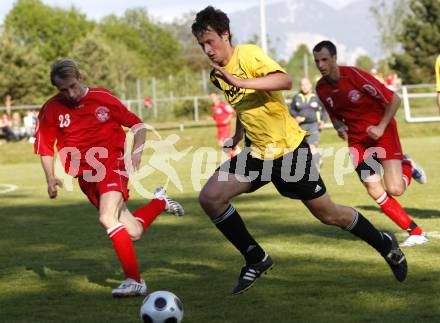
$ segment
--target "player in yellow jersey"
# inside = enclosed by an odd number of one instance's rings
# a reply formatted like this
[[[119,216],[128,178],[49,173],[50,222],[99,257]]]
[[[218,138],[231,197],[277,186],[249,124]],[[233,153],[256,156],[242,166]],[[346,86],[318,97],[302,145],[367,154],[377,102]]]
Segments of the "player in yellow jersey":
[[[440,55],[438,55],[436,60],[435,67],[436,83],[437,101],[437,105],[439,109],[439,113],[440,111]]]
[[[406,258],[399,248],[397,241],[392,234],[378,231],[369,221],[353,208],[335,204],[326,193],[326,188],[312,160],[310,149],[304,138],[306,134],[291,117],[285,104],[281,90],[291,89],[291,79],[283,69],[256,45],[232,45],[228,16],[223,12],[210,6],[198,13],[192,27],[192,31],[202,49],[212,62],[211,80],[224,94],[229,103],[235,108],[237,113],[236,132],[225,146],[232,147],[236,145],[244,138],[247,147],[240,153],[220,166],[207,182],[200,193],[199,200],[202,207],[215,225],[224,235],[244,256],[246,264],[242,267],[237,284],[231,293],[238,294],[250,288],[257,278],[271,268],[273,264],[271,257],[266,253],[247,230],[238,212],[229,202],[232,198],[241,194],[255,191],[268,183],[272,182],[280,194],[289,198],[301,200],[314,216],[325,224],[337,226],[352,233],[365,241],[377,250],[385,258],[399,282],[405,280],[407,272]]]

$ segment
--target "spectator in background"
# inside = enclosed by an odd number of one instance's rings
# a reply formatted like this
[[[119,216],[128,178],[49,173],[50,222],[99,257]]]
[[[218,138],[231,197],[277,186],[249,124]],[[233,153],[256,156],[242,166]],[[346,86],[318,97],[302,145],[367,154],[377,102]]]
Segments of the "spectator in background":
[[[0,119],[0,138],[4,138],[7,139],[7,129],[9,124],[9,120],[7,116],[7,113],[4,113]]]
[[[5,127],[10,127],[10,123],[11,121],[8,113],[6,111],[2,116],[0,120],[0,127],[4,128]]]
[[[300,80],[300,92],[293,97],[290,107],[290,113],[296,120],[302,129],[306,130],[310,135],[305,138],[306,141],[309,145],[312,153],[313,159],[318,168],[320,167],[322,160],[317,148],[319,143],[320,133],[328,116],[323,105],[312,89],[312,84],[308,78],[304,78]]]
[[[25,136],[25,130],[23,126],[22,126],[20,113],[16,111],[12,113],[11,125],[11,129],[14,136],[14,140],[17,141],[18,141],[24,138]]]
[[[210,97],[213,103],[212,111],[213,117],[217,125],[217,141],[219,146],[223,149],[225,141],[231,137],[232,119],[235,114],[234,109],[228,104],[220,99],[215,93],[211,93]],[[227,156],[230,158],[234,156],[237,152],[237,146],[234,146],[231,151],[227,152]]]
[[[18,140],[15,135],[11,128],[12,125],[10,116],[6,111],[2,116],[0,120],[0,137],[4,138],[8,141],[16,141]]]
[[[390,90],[395,91],[399,89],[401,85],[401,80],[397,75],[397,74],[393,72],[389,74],[385,80],[385,84]]]
[[[439,113],[440,111],[440,55],[438,55],[436,60],[435,67],[436,83],[437,101],[437,105],[439,109]]]
[[[35,130],[37,118],[36,112],[33,110],[31,110],[26,112],[26,114],[23,118],[23,123],[25,131],[25,135],[31,144],[35,141]]]
[[[389,73],[385,80],[385,84],[390,90],[395,91],[396,89],[394,83],[394,75],[396,74],[392,73],[390,75]]]

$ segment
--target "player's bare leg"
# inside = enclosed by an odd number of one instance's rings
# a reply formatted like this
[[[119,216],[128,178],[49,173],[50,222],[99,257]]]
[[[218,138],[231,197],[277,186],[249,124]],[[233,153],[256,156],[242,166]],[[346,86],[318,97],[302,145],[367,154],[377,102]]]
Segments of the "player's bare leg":
[[[150,202],[136,210],[132,213],[128,208],[124,202],[122,206],[119,219],[125,226],[133,241],[140,239],[142,235],[160,214],[164,212],[178,216],[184,216],[184,208],[176,201],[167,196],[165,190],[162,188],[157,188],[154,197]]]
[[[392,233],[380,232],[361,214],[355,209],[334,203],[326,193],[322,196],[312,200],[302,201],[305,205],[315,217],[319,219],[324,224],[337,226],[345,230],[350,232],[363,240],[378,251],[385,259],[392,270],[394,275],[398,281],[402,282],[406,279],[407,271],[407,265],[405,257],[399,248],[397,241]]]
[[[223,172],[215,172],[207,182],[200,193],[199,200],[202,207],[211,220],[229,241],[238,249],[245,259],[246,263],[242,268],[239,275],[238,282],[231,293],[235,294],[239,294],[247,290],[255,283],[256,279],[271,268],[273,263],[270,257],[258,244],[247,230],[243,221],[236,209],[230,204],[230,200],[234,197],[251,189],[251,183],[244,177]]]
[[[384,174],[383,177],[387,193],[394,196],[398,196],[402,195],[405,191],[407,186],[403,178],[402,165],[402,160],[381,160],[381,164],[384,170]]]
[[[104,193],[100,196],[99,209],[99,219],[100,223],[104,226],[104,228],[108,229],[114,226],[119,223],[119,216],[121,208],[123,204],[123,200],[122,193],[118,191],[112,191]]]
[[[218,215],[228,207],[232,198],[241,194],[250,191],[251,185],[245,177],[239,175],[235,175],[223,172],[215,172],[206,183],[200,192],[199,199],[200,204],[206,213],[212,220],[218,217]]]
[[[119,221],[125,225],[126,229],[133,241],[139,240],[141,237],[144,230],[143,229],[142,225],[134,216],[127,207],[125,203],[123,203],[121,207],[121,213],[120,211]]]
[[[328,194],[324,194],[324,195],[318,198],[312,200],[304,201],[303,202],[313,215],[317,218],[324,224],[337,226],[341,228],[346,228],[353,222],[354,218],[354,214],[353,209],[345,206],[335,204],[330,198]]]

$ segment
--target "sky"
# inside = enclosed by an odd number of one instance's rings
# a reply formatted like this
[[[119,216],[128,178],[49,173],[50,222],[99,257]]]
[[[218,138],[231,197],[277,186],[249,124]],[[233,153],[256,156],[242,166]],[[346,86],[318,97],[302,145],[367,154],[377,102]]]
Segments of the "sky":
[[[259,5],[260,0],[210,0],[212,1],[199,0],[110,0],[41,0],[47,5],[65,8],[69,8],[73,5],[92,19],[98,20],[104,16],[111,14],[122,15],[126,9],[137,7],[145,7],[150,15],[163,21],[169,22],[187,12],[194,11],[198,11],[204,8],[208,5],[212,5],[219,8],[228,13]],[[16,0],[0,0],[0,24],[2,24],[5,16],[12,8]],[[320,0],[331,6],[338,8],[355,1],[356,0]],[[265,0],[266,4],[278,2],[282,2],[284,0]]]

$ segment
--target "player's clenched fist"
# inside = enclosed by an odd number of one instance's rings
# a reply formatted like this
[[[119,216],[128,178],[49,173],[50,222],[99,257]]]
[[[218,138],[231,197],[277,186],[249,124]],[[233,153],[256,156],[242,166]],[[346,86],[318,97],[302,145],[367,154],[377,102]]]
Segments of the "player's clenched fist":
[[[57,186],[62,187],[62,185],[63,185],[61,180],[55,177],[48,179],[48,194],[51,199],[56,198],[57,196]]]

